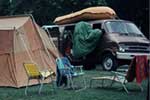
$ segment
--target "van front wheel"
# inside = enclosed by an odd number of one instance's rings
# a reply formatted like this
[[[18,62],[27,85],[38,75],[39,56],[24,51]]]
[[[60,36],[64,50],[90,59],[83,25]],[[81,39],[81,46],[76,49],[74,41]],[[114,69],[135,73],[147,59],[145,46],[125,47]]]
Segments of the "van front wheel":
[[[105,54],[102,59],[102,64],[103,70],[107,71],[116,70],[118,65],[116,58],[111,54]]]

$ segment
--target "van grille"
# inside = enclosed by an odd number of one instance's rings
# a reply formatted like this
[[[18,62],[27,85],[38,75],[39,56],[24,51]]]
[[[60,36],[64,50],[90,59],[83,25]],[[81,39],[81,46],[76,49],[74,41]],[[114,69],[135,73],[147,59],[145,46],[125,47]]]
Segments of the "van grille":
[[[136,53],[150,53],[150,44],[142,43],[132,43],[128,44],[120,44],[124,46],[123,47],[125,50],[125,52]]]

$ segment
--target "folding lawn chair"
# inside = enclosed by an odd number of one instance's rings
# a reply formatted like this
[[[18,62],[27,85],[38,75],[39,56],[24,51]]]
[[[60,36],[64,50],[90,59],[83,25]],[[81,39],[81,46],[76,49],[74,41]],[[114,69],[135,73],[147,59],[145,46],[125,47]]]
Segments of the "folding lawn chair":
[[[133,82],[136,77],[136,80],[137,84],[140,88],[142,92],[143,90],[143,89],[141,85],[142,80],[146,79],[146,78],[148,75],[148,61],[146,56],[135,56],[131,62],[131,63],[128,68],[127,73],[123,74],[125,73],[121,73],[116,71],[112,71],[113,76],[96,77],[92,77],[91,81],[90,79],[90,88],[91,86],[93,81],[96,80],[102,80],[102,88],[104,84],[105,79],[106,80],[112,80],[111,84],[109,85],[111,86],[116,82],[121,83],[121,84],[126,92],[129,93],[129,92],[126,86],[126,83],[131,82]]]
[[[32,63],[24,63],[24,66],[28,76],[28,80],[25,90],[25,95],[27,95],[27,92],[30,80],[33,79],[37,79],[40,85],[40,87],[38,92],[40,95],[43,85],[43,81],[49,77],[50,77],[50,80],[53,81],[53,76],[55,76],[55,72],[54,72],[51,70],[39,71],[36,65]]]
[[[56,59],[57,71],[57,76],[56,83],[57,81],[57,86],[61,86],[63,83],[67,83],[66,84],[68,88],[72,88],[75,89],[73,79],[74,77],[81,76],[83,77],[83,80],[82,80],[84,84],[84,88],[86,88],[86,84],[84,76],[85,73],[83,72],[82,67],[77,67],[81,70],[78,72],[76,71],[76,67],[72,65],[71,64],[69,60],[67,59],[69,58],[63,57],[59,58]],[[66,77],[66,81],[65,79]]]

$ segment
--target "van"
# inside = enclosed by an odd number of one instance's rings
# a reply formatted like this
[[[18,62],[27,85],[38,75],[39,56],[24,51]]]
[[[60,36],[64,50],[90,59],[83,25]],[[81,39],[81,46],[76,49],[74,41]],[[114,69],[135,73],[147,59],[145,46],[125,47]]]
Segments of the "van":
[[[94,67],[95,65],[100,64],[102,65],[103,69],[107,71],[116,70],[120,63],[120,61],[130,61],[134,56],[139,55],[143,55],[150,56],[150,42],[144,35],[137,27],[135,24],[129,21],[117,19],[104,19],[106,20],[102,20],[88,21],[88,22],[93,28],[94,29],[99,29],[101,30],[103,35],[100,38],[96,48],[93,52],[89,54],[85,57],[79,58],[78,59],[73,57],[72,52],[72,38],[74,30],[76,23],[60,25],[51,26],[51,28],[58,28],[58,37],[57,35],[58,43],[58,47],[60,51],[63,55],[68,57],[72,63],[73,64],[77,65],[78,64],[83,64],[85,69],[90,69]],[[42,27],[47,31],[49,26],[47,25]]]

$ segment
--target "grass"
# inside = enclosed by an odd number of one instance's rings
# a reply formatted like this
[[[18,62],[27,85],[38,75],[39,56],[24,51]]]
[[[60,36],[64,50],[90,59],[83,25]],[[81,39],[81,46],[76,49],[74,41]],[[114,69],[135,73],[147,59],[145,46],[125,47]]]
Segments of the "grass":
[[[73,90],[68,90],[60,88],[57,88],[56,93],[53,92],[51,84],[44,84],[44,86],[42,90],[42,94],[40,95],[37,94],[38,86],[33,86],[29,87],[29,96],[25,96],[24,93],[24,89],[26,88],[18,88],[20,89],[12,88],[0,87],[0,100],[146,100],[147,86],[147,81],[143,81],[142,86],[144,87],[144,91],[140,93],[140,89],[134,84],[136,83],[126,84],[130,92],[131,90],[131,94],[127,94],[124,90],[120,89],[121,87],[121,85],[119,84],[115,84],[111,87],[105,86],[107,87],[100,87],[100,81],[95,81],[92,86],[92,88],[88,88],[84,90],[77,92],[76,92]],[[87,85],[89,85],[89,81],[92,76],[99,76],[108,75],[111,73],[97,70],[92,70],[90,71],[85,71],[86,73],[86,77]],[[81,77],[80,78],[76,78],[75,82],[77,83],[78,81],[80,84],[79,80],[82,80]],[[106,81],[105,81],[107,85],[108,83],[109,85],[110,81]]]

